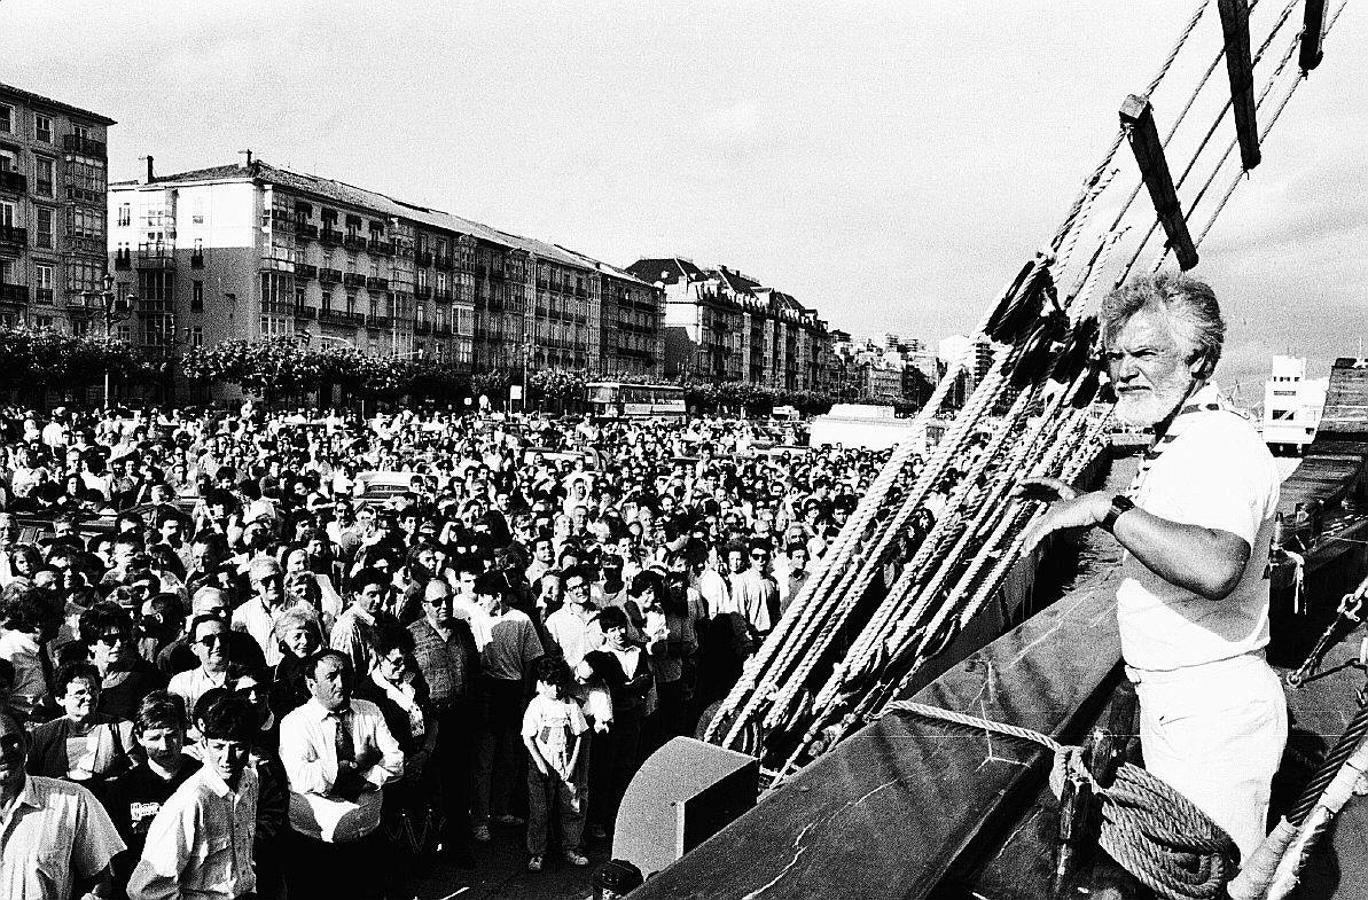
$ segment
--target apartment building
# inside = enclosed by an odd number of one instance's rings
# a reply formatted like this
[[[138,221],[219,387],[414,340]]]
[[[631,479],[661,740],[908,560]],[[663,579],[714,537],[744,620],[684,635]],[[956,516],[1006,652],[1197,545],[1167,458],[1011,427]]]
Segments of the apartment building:
[[[0,324],[54,328],[78,333],[89,327],[96,314],[95,292],[100,291],[105,273],[107,162],[107,129],[116,123],[106,116],[0,83]]]
[[[628,273],[663,290],[665,302],[664,343],[664,375],[740,381],[782,390],[812,390],[824,388],[830,351],[827,323],[791,296],[726,266],[704,268],[683,257],[643,258],[626,268]]]
[[[229,338],[264,339],[299,333],[321,344],[344,343],[374,354],[423,355],[472,372],[520,368],[523,364],[614,371],[601,355],[600,299],[608,284],[630,281],[635,301],[659,309],[660,292],[581,254],[342,182],[274,167],[259,159],[170,175],[157,175],[150,157],[145,178],[110,187],[109,208],[114,221],[108,244],[120,295],[136,295],[134,335],[153,352],[181,342],[209,346]]]

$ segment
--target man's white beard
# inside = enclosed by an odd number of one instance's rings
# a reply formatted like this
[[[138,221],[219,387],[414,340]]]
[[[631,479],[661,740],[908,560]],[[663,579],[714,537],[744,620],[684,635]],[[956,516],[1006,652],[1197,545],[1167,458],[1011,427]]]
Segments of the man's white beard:
[[[1135,427],[1148,427],[1156,425],[1166,419],[1187,396],[1189,385],[1175,386],[1171,388],[1155,391],[1144,391],[1131,394],[1127,393],[1120,394],[1114,408],[1114,416],[1123,423]]]

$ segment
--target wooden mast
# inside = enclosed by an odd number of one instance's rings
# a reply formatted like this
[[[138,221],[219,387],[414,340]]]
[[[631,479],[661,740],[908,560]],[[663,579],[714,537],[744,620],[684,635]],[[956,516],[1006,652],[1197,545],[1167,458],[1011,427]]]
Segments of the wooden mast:
[[[1198,263],[1198,255],[1178,199],[1171,174],[1153,116],[1152,107],[1148,99],[1130,95],[1121,106],[1119,115],[1157,214],[1180,266],[1186,272]]]

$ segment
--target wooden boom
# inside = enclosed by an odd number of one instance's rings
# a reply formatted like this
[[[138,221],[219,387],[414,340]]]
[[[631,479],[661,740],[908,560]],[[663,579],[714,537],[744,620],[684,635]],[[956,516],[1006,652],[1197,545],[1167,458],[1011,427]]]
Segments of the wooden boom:
[[[1157,214],[1181,268],[1186,271],[1198,263],[1198,254],[1187,226],[1153,116],[1152,107],[1148,99],[1130,95],[1121,106],[1119,114],[1140,170],[1153,202]]]
[[[1249,12],[1247,0],[1219,0],[1218,5],[1225,42],[1225,55],[1231,90],[1232,106],[1240,148],[1243,168],[1247,171],[1256,167],[1261,159],[1257,126],[1250,47]]]

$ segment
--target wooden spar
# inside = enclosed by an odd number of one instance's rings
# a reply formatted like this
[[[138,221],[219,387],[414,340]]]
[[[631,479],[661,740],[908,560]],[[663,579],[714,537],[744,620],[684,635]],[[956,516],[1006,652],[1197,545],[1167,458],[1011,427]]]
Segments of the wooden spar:
[[[1326,0],[1306,0],[1304,8],[1304,28],[1302,33],[1299,57],[1299,66],[1305,73],[1317,68],[1323,57],[1322,44],[1326,14]]]
[[[1160,138],[1154,121],[1152,107],[1147,98],[1130,95],[1122,105],[1119,114],[1157,214],[1180,266],[1185,271],[1194,267],[1198,261],[1198,255],[1179,202]]]
[[[1258,135],[1250,49],[1249,12],[1247,0],[1217,0],[1225,42],[1225,56],[1231,89],[1232,104],[1243,168],[1247,171],[1256,167],[1261,160]]]

